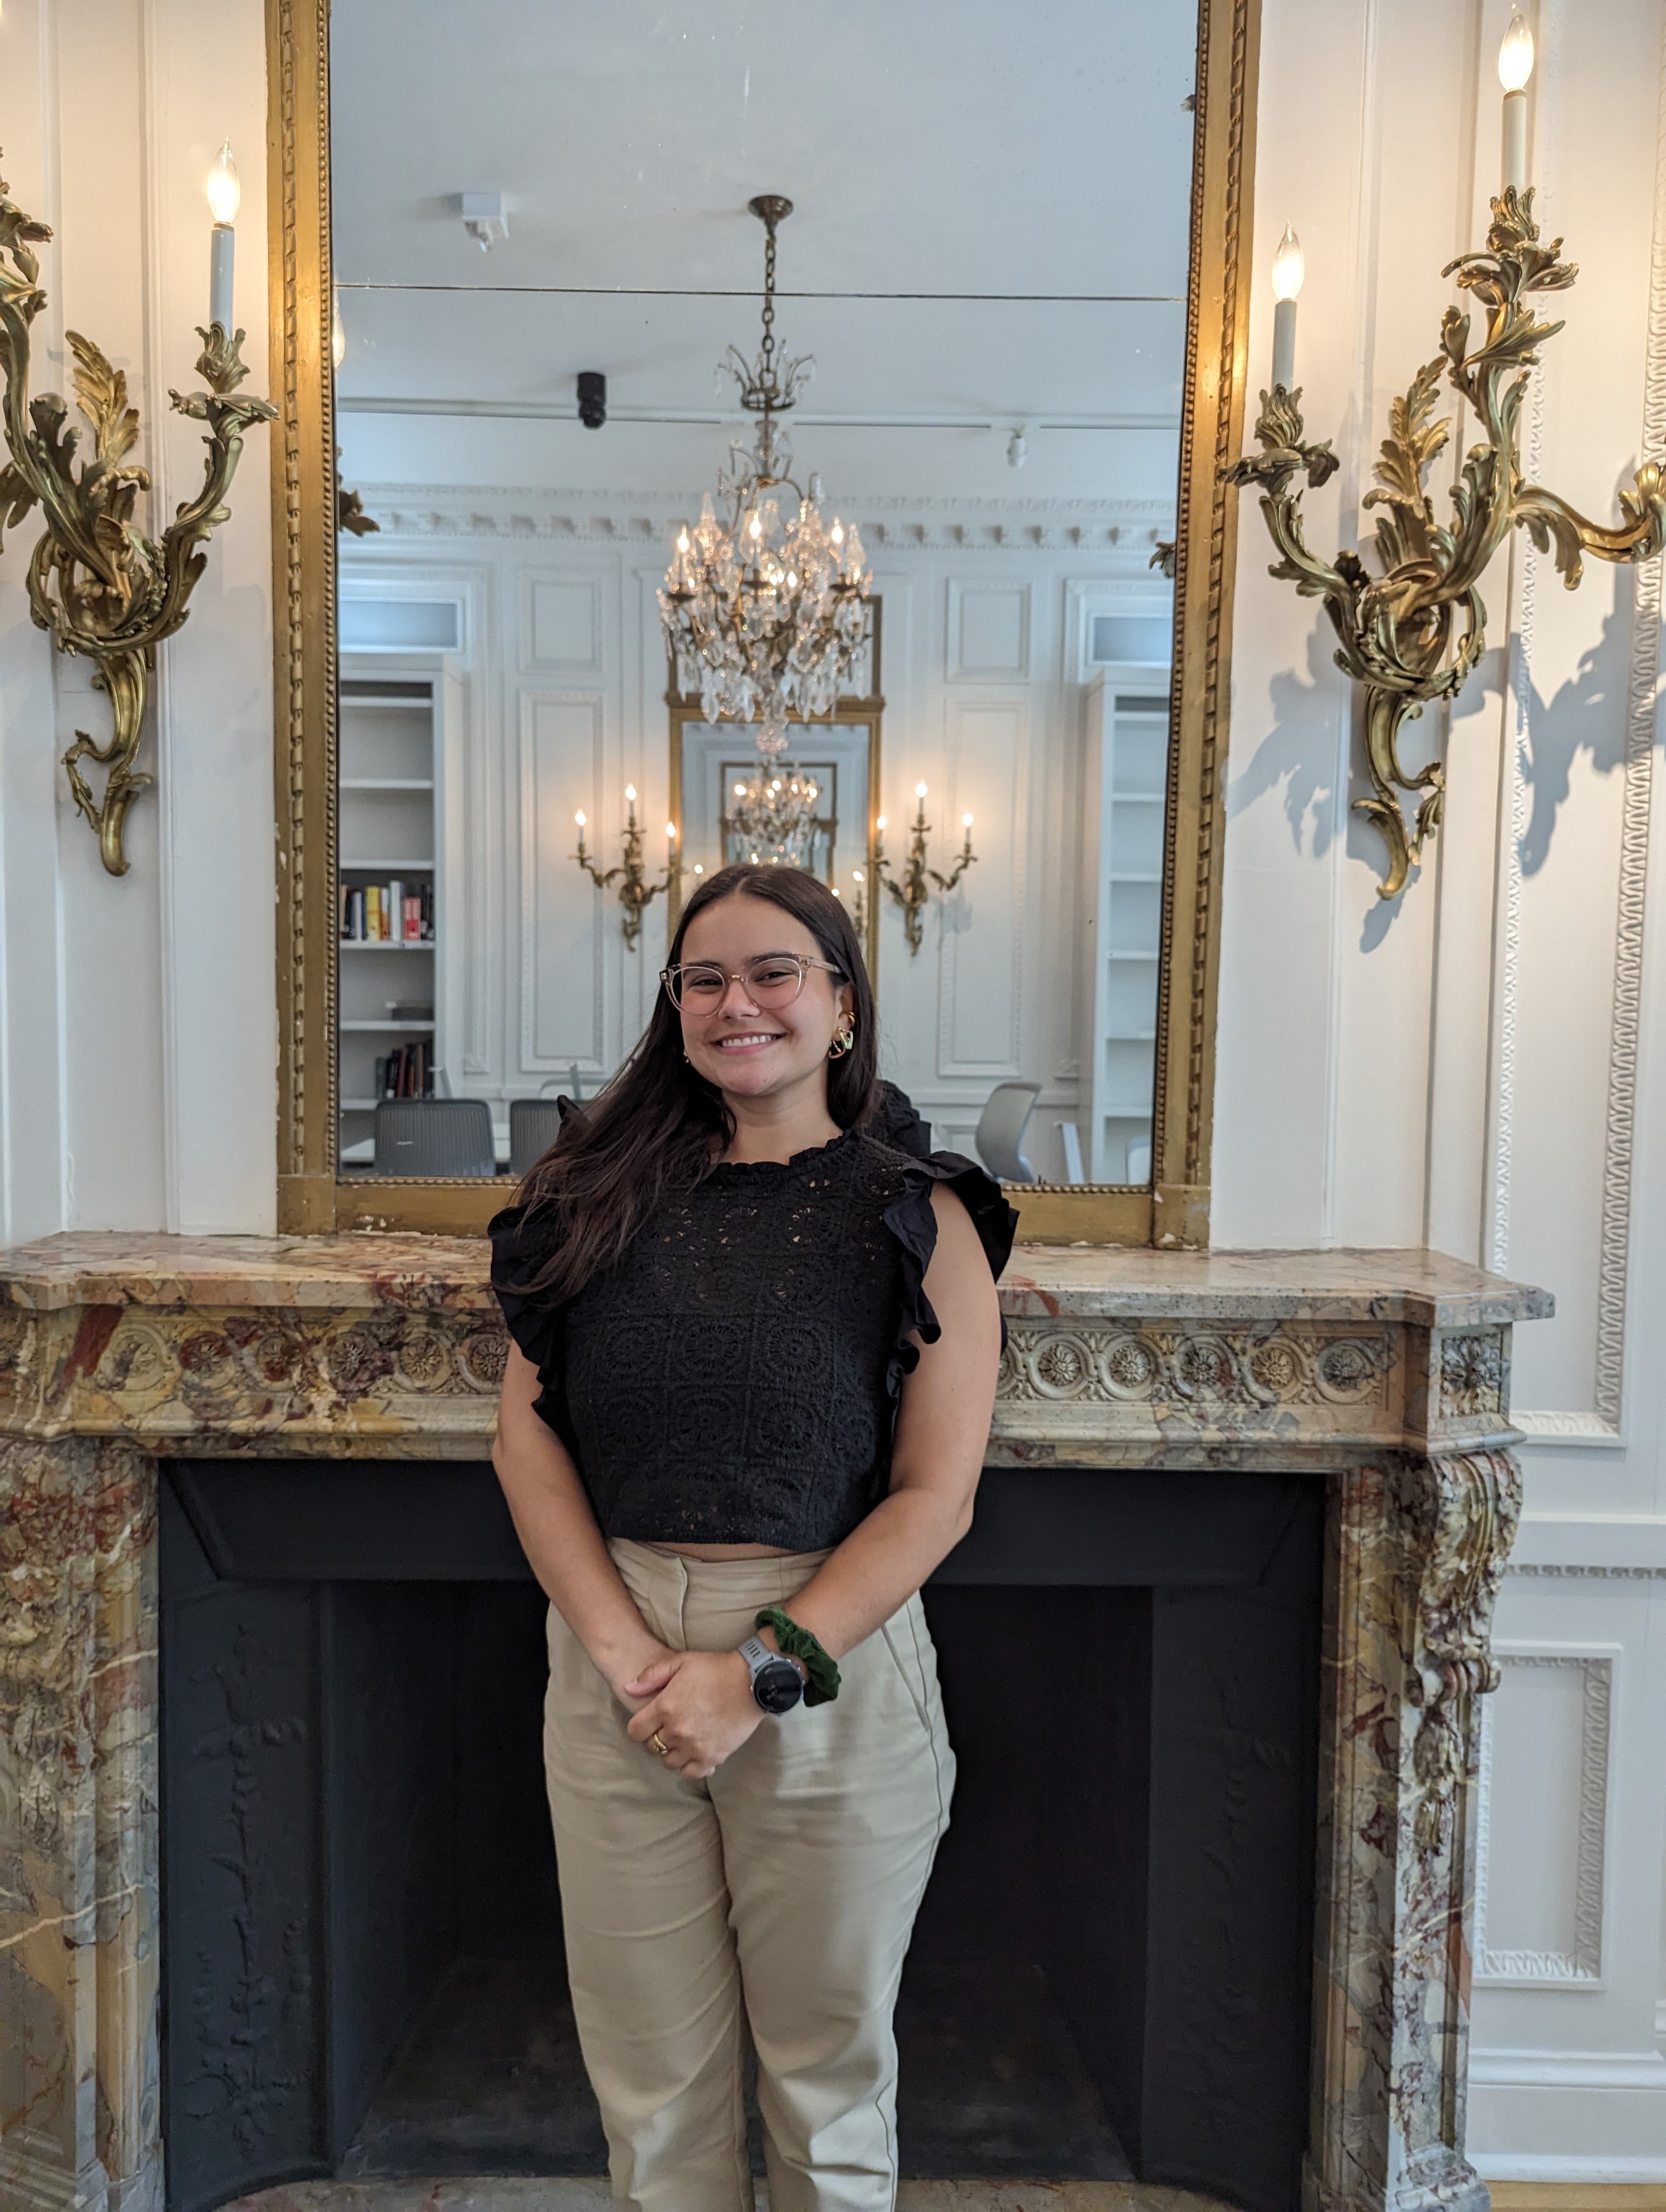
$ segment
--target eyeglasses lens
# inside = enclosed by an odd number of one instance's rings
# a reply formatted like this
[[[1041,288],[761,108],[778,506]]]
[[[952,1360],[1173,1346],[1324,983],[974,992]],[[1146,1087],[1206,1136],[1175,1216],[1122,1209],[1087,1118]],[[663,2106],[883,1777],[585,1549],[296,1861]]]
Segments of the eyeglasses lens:
[[[768,955],[746,963],[739,974],[746,996],[758,1006],[775,1006],[789,1002],[800,994],[806,970],[796,960]],[[730,981],[729,974],[714,964],[688,964],[670,972],[667,981],[673,1004],[679,1008],[696,1011],[714,1009],[721,1001]]]

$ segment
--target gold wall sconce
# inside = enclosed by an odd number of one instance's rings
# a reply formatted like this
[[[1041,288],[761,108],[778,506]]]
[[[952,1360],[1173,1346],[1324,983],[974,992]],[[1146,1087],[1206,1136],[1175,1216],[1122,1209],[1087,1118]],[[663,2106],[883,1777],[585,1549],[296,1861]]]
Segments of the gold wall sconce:
[[[139,434],[139,413],[128,404],[126,379],[90,340],[67,330],[77,406],[94,432],[91,456],[75,464],[82,432],[64,427],[68,407],[55,392],[28,398],[31,327],[46,303],[33,246],[50,241],[51,229],[20,211],[0,183],[0,364],[4,380],[3,432],[9,459],[0,472],[0,530],[18,526],[38,503],[46,527],[32,556],[27,580],[33,618],[62,653],[82,655],[94,664],[93,683],[111,702],[112,733],[103,746],[82,731],[63,757],[75,803],[98,836],[104,868],[118,877],[128,871],[123,830],[130,806],[155,778],[135,769],[155,647],[185,621],[191,593],[206,566],[205,543],[228,513],[225,503],[247,427],[276,417],[268,401],[231,396],[247,374],[238,352],[244,333],[233,328],[234,222],[240,193],[229,146],[223,146],[207,186],[212,214],[210,319],[197,368],[208,390],[169,397],[175,410],[205,424],[208,456],[201,493],[180,505],[159,541],[144,536],[132,520],[137,495],[150,489],[149,471],[125,461]],[[102,798],[95,799],[82,762],[106,769]]]
[[[1322,486],[1339,465],[1329,442],[1307,445],[1294,375],[1296,303],[1304,275],[1300,246],[1287,228],[1272,270],[1276,306],[1272,378],[1255,431],[1263,451],[1228,468],[1229,481],[1262,486],[1261,508],[1280,556],[1268,573],[1321,599],[1339,641],[1335,662],[1365,688],[1366,767],[1374,795],[1353,801],[1382,833],[1389,860],[1378,896],[1396,896],[1443,815],[1446,771],[1439,757],[1408,771],[1399,756],[1401,731],[1431,701],[1454,698],[1484,650],[1485,609],[1476,585],[1508,532],[1523,526],[1540,552],[1552,551],[1567,589],[1581,581],[1584,556],[1634,564],[1656,556],[1666,542],[1666,495],[1659,466],[1647,463],[1620,497],[1624,524],[1611,529],[1584,519],[1557,495],[1522,478],[1519,442],[1520,410],[1539,345],[1564,326],[1538,320],[1530,296],[1570,288],[1578,266],[1560,260],[1560,239],[1541,245],[1526,179],[1526,88],[1534,63],[1531,30],[1516,12],[1499,54],[1503,108],[1503,191],[1492,204],[1486,251],[1464,253],[1443,270],[1486,307],[1485,337],[1471,349],[1471,317],[1450,306],[1442,319],[1439,356],[1424,366],[1393,407],[1365,506],[1379,509],[1375,533],[1380,576],[1347,549],[1326,562],[1305,546],[1299,478]],[[1448,442],[1450,418],[1432,419],[1443,376],[1474,411],[1484,438],[1468,451],[1451,490],[1452,523],[1441,524],[1425,489],[1428,469]],[[1400,793],[1418,800],[1409,824]]]
[[[900,876],[894,873],[882,846],[887,817],[881,816],[877,818],[873,865],[875,878],[903,909],[905,935],[912,955],[917,955],[923,939],[923,909],[933,895],[931,885],[942,896],[952,890],[976,857],[971,842],[972,814],[963,815],[964,844],[952,869],[946,877],[927,865],[927,840],[930,826],[925,817],[926,783],[916,785],[917,813],[910,830],[909,850]]]
[[[622,927],[627,949],[635,951],[641,936],[643,914],[654,899],[681,878],[676,824],[666,823],[667,862],[663,877],[656,883],[648,883],[642,865],[642,831],[636,817],[636,791],[634,785],[627,785],[628,823],[623,836],[623,862],[602,872],[586,849],[587,816],[581,810],[574,816],[579,831],[577,852],[572,856],[599,889],[605,890],[617,882],[617,896],[624,911]]]

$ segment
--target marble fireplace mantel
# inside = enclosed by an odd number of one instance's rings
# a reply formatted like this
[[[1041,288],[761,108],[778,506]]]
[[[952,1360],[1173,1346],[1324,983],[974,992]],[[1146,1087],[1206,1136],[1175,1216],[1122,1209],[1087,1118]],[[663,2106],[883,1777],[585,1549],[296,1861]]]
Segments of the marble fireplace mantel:
[[[1009,1331],[989,1450],[992,1463],[1305,1471],[1326,1481],[1328,1511],[1308,2212],[1483,2212],[1487,2193],[1463,2158],[1477,1697],[1493,1686],[1490,1614],[1521,1503],[1509,1411],[1511,1327],[1552,1310],[1548,1297],[1425,1251],[1209,1254],[1020,1246],[1001,1288]],[[506,1350],[479,1240],[371,1235],[304,1239],[64,1235],[0,1256],[0,2200],[22,2212],[160,2212],[155,1588],[156,1463],[169,1455],[485,1457]]]

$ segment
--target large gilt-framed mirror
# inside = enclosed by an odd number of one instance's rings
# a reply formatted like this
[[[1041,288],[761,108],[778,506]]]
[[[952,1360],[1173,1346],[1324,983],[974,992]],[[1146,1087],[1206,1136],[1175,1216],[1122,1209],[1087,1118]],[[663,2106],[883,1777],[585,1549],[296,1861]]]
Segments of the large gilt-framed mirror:
[[[283,410],[273,513],[278,585],[280,1226],[482,1229],[560,1095],[605,1084],[645,1023],[680,899],[699,872],[743,846],[812,868],[857,906],[879,1004],[883,1072],[906,1091],[941,1146],[975,1154],[1000,1119],[1022,1237],[1114,1243],[1207,1243],[1233,500],[1221,466],[1238,450],[1258,0],[1063,0],[1027,24],[1018,60],[997,0],[939,13],[862,0],[833,15],[703,10],[696,27],[629,0],[605,10],[487,0],[270,0],[274,385]],[[678,660],[678,549],[737,449],[761,446],[743,385],[764,340],[818,372],[763,432],[824,533],[805,555],[806,666],[862,615],[763,746],[750,692]],[[744,370],[714,390],[710,365],[733,348]]]

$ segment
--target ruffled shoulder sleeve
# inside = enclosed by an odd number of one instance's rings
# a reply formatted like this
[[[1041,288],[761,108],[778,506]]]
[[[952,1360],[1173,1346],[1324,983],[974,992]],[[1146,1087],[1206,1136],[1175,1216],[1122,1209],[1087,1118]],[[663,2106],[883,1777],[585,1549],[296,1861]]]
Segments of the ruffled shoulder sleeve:
[[[903,1295],[897,1340],[890,1366],[889,1382],[893,1396],[899,1391],[903,1377],[917,1365],[920,1344],[935,1343],[942,1330],[923,1285],[937,1241],[937,1219],[932,1201],[933,1188],[945,1182],[966,1206],[994,1279],[998,1280],[1011,1255],[1018,1215],[1005,1199],[999,1182],[981,1167],[958,1155],[941,1151],[903,1164],[903,1192],[885,1210],[885,1224],[897,1243],[903,1267]]]
[[[906,1154],[924,1159],[931,1157],[930,1131],[909,1097],[899,1086],[883,1079],[878,1085],[879,1099],[873,1116],[866,1125],[867,1133],[875,1139]]]
[[[500,1212],[488,1225],[492,1249],[491,1280],[513,1341],[538,1370],[544,1389],[535,1409],[559,1432],[565,1432],[561,1375],[562,1306],[529,1287],[550,1255],[548,1216],[538,1217],[532,1208],[517,1204]]]

